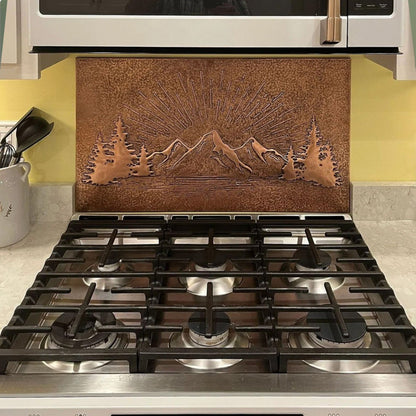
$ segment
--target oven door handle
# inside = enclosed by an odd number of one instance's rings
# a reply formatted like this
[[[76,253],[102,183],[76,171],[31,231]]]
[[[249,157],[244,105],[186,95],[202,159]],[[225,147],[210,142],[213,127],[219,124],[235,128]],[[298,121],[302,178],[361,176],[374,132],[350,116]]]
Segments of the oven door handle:
[[[327,18],[325,22],[325,35],[323,41],[324,44],[336,44],[341,42],[342,38],[342,30],[341,7],[341,0],[328,0],[328,11]]]

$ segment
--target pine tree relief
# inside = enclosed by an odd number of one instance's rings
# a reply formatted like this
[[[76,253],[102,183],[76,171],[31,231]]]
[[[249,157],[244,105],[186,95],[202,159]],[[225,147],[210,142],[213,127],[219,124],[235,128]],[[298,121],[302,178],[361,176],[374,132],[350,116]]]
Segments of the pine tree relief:
[[[136,176],[143,177],[150,176],[153,174],[151,161],[148,158],[148,153],[144,144],[143,144],[141,148],[139,163],[138,167],[135,168],[134,171],[133,175]]]
[[[111,183],[115,183],[115,180],[113,168],[114,159],[110,147],[109,143],[105,142],[104,138],[101,132],[97,136],[96,141],[90,155],[84,175],[83,182],[86,183],[100,185],[106,185]]]
[[[297,173],[295,167],[295,159],[293,147],[291,144],[289,151],[287,155],[287,162],[283,168],[282,169],[283,175],[283,179],[290,181],[298,179],[297,178]]]
[[[341,180],[336,160],[332,148],[329,143],[325,143],[317,125],[316,118],[312,117],[311,128],[308,135],[308,143],[304,149],[304,153],[299,158],[301,174],[301,178],[306,181],[309,181],[327,187],[334,187],[341,184]]]
[[[95,185],[108,185],[118,183],[120,179],[126,179],[134,175],[135,168],[137,167],[138,158],[133,147],[128,141],[128,135],[121,116],[119,116],[115,124],[115,129],[110,141],[106,141],[101,133],[98,134],[96,141],[92,150],[87,164],[82,182]]]
[[[113,167],[115,174],[117,178],[126,178],[130,176],[133,172],[132,167],[136,165],[138,160],[132,145],[128,141],[128,135],[121,116],[120,115],[116,123],[116,128],[113,134],[111,142],[112,147],[112,151],[114,155],[114,163]]]

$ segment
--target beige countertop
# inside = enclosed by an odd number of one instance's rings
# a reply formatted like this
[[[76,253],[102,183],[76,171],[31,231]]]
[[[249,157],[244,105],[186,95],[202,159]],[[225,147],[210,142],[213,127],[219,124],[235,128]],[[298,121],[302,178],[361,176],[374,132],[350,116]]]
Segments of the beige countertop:
[[[383,222],[369,221],[356,221],[357,225],[372,253],[406,311],[413,324],[416,325],[416,221],[387,221]],[[52,249],[57,242],[61,233],[66,229],[67,222],[55,222],[51,223],[38,223],[33,226],[30,234],[22,241],[12,246],[0,249],[0,328],[8,324],[15,308],[22,300],[26,291],[32,284],[37,273],[41,270],[46,258],[51,254]]]
[[[60,236],[65,230],[68,224],[68,222],[58,222],[38,223],[32,226],[31,231],[27,237],[21,241],[11,246],[0,249],[0,329],[8,324],[14,310],[20,303],[25,295],[27,289],[31,286],[35,279],[36,275],[42,268],[46,260],[50,255]]]
[[[356,224],[370,250],[394,291],[399,301],[405,309],[408,316],[414,326],[416,326],[416,221],[355,221]]]

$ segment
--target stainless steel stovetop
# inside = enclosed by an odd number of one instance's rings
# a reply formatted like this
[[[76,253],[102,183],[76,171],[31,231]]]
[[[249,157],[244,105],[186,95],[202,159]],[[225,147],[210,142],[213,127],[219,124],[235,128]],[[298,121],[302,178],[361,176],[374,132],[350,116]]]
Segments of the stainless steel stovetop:
[[[0,364],[0,407],[12,415],[108,415],[184,413],[307,415],[410,415],[416,404],[416,333],[350,217],[333,215],[221,216],[178,215],[164,216],[79,216],[71,222],[8,325],[1,333]]]

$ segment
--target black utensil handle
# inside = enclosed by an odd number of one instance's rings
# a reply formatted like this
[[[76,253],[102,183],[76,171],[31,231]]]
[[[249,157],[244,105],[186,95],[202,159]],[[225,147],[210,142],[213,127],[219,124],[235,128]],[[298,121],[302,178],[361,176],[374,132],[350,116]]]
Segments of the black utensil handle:
[[[21,158],[21,152],[20,154],[16,154],[16,152],[13,156],[12,161],[9,166],[17,164],[20,162]]]

